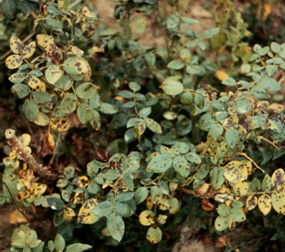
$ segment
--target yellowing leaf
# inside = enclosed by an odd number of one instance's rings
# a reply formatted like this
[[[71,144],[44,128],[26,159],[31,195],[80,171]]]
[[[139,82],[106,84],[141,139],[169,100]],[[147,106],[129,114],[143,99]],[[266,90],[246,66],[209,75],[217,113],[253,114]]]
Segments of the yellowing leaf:
[[[29,134],[25,133],[23,134],[19,137],[19,141],[21,142],[23,146],[28,146],[29,145],[31,140],[31,136]]]
[[[31,88],[36,90],[37,91],[46,91],[45,86],[40,79],[33,75],[28,75],[26,79],[28,84]]]
[[[14,55],[16,54],[12,55],[7,58],[6,59],[6,66],[10,69],[15,69],[19,67],[19,65],[20,67],[23,61],[22,57],[19,55]]]
[[[87,200],[80,209],[78,216],[77,222],[84,224],[92,224],[99,220],[101,218],[96,215],[94,215],[91,211],[95,206],[99,204],[99,200],[95,199],[89,199],[91,200]]]
[[[35,196],[36,195],[40,195],[44,193],[46,191],[47,187],[45,184],[40,184],[42,185],[37,186],[35,190],[34,191]]]
[[[235,184],[234,183],[233,189],[234,187],[234,192],[239,196],[244,196],[250,194],[252,190],[251,189],[251,183],[245,182],[239,182]]]
[[[52,117],[52,119],[50,121],[50,125],[52,129],[58,132],[63,132],[68,130],[71,125],[71,121],[65,118],[58,118]]]
[[[85,6],[84,8],[83,6],[82,13],[85,17],[92,18],[96,18],[96,15],[93,13]]]
[[[169,212],[170,214],[174,214],[178,212],[179,210],[179,200],[178,202],[177,198],[170,198],[169,201],[169,206],[170,204],[169,208]]]
[[[258,200],[258,206],[261,212],[265,215],[266,215],[270,212],[271,208],[271,199],[269,195],[265,194],[264,194],[260,196]]]
[[[85,176],[81,176],[78,180],[76,184],[78,187],[83,188],[87,187],[89,185],[89,181],[87,177]]]
[[[155,226],[153,226],[148,229],[146,237],[148,241],[152,243],[153,244],[155,244],[161,241],[162,237],[162,232],[159,227]]]
[[[71,51],[72,49],[72,53],[76,56],[80,57],[83,56],[84,52],[82,50],[75,46],[72,46]]]
[[[272,183],[275,190],[281,190],[279,189],[283,188],[285,181],[285,177],[284,179],[285,174],[283,169],[281,168],[280,168],[274,172],[272,176]]]
[[[49,116],[44,113],[40,111],[38,115],[38,116],[34,122],[36,124],[41,126],[45,126],[49,124]]]
[[[15,36],[12,36],[10,40],[10,47],[13,53],[18,54],[20,54],[22,51],[24,47],[24,46],[20,39]]]
[[[48,61],[54,64],[59,64],[61,59],[61,52],[59,48],[53,43],[49,43],[45,49],[45,56]]]
[[[225,72],[221,70],[217,70],[216,73],[217,78],[221,81],[222,81],[230,76]]]
[[[160,200],[159,200],[157,204],[160,210],[168,210],[170,206],[169,204],[169,200],[167,199],[162,199]]]
[[[236,221],[234,221],[230,216],[229,219],[229,226],[228,224],[229,230],[233,231],[231,230],[235,230],[234,229],[236,225]]]
[[[252,195],[248,197],[246,203],[246,205],[248,210],[253,210],[257,205],[257,197],[254,195]]]
[[[26,46],[25,47],[22,53],[22,56],[26,59],[30,58],[34,53],[36,48],[36,42],[34,41],[30,43]]]
[[[65,210],[64,208],[64,220],[66,221],[70,221],[72,220],[72,216],[73,218],[75,215],[75,213],[73,209],[69,207],[68,206]]]
[[[279,213],[285,214],[285,192],[273,192],[273,194],[271,196],[272,201],[272,205],[276,212]]]
[[[159,224],[165,224],[166,223],[167,215],[159,215],[159,216],[157,220]]]
[[[224,174],[225,177],[228,181],[236,183],[239,182],[246,180],[248,175],[246,166],[241,163],[242,162],[236,161],[231,161],[233,162],[229,162],[225,167]]]
[[[153,203],[150,195],[146,198],[147,201],[146,205],[148,210],[152,209],[153,205]]]
[[[144,210],[139,216],[139,220],[141,224],[145,226],[149,226],[155,223],[155,219],[154,221],[155,216],[154,212],[149,210]]]
[[[40,34],[36,36],[37,44],[43,48],[46,48],[49,44],[54,43],[54,39],[53,36],[43,35],[44,34]]]

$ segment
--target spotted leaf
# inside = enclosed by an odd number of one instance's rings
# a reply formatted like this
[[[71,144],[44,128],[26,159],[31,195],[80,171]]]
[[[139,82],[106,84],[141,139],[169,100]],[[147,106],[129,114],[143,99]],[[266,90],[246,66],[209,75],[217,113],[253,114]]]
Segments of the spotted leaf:
[[[92,224],[98,221],[100,218],[91,211],[93,209],[99,204],[99,200],[95,199],[89,199],[84,203],[80,209],[79,214],[78,212],[78,217],[77,221],[80,223],[85,224]]]
[[[22,58],[20,55],[14,55],[16,54],[12,55],[7,58],[6,59],[6,66],[10,69],[15,69],[19,67],[23,63],[23,59]]]
[[[272,203],[270,196],[266,194],[264,194],[260,196],[258,200],[258,206],[261,212],[265,215],[266,215],[270,212],[271,208],[271,201]]]
[[[23,58],[27,59],[31,57],[34,53],[36,48],[36,41],[35,43],[34,41],[30,43],[26,46],[25,47],[22,52],[22,54]]]
[[[151,227],[150,227],[147,232],[146,236],[147,240],[153,244],[159,243],[161,241],[162,237],[162,232],[159,227],[155,226]]]
[[[13,35],[10,39],[10,47],[12,52],[16,54],[21,54],[23,50],[24,46],[20,39],[18,37],[14,36]]]
[[[139,216],[139,220],[141,224],[145,226],[149,226],[155,223],[155,219],[154,221],[155,216],[154,212],[150,210],[144,210]]]
[[[230,161],[224,168],[224,175],[227,180],[234,183],[241,182],[245,180],[246,180],[248,175],[246,166],[241,163],[242,162],[236,161]]]
[[[252,195],[248,197],[246,201],[246,205],[248,210],[253,210],[257,205],[258,201],[256,196],[254,195]]]

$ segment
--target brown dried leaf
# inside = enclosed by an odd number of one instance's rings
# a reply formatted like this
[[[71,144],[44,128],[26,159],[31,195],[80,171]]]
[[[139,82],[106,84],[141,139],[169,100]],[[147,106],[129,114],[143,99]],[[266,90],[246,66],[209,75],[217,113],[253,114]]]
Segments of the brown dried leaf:
[[[220,236],[215,242],[215,247],[220,248],[224,247],[225,245],[226,247],[227,238],[224,234],[223,236]]]
[[[48,133],[45,133],[45,134],[41,141],[41,153],[43,156],[44,157],[49,154],[52,154],[54,151],[55,143],[52,135]]]
[[[210,202],[209,201],[208,199],[203,199],[201,202],[201,204],[202,208],[206,211],[211,211],[213,209],[214,205]]]

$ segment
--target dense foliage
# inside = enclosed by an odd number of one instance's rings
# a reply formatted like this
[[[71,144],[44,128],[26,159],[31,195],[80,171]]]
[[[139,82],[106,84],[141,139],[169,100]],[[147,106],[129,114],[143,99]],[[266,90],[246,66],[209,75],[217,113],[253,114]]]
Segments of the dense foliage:
[[[277,168],[271,160],[277,160],[285,153],[282,149],[285,138],[284,106],[276,101],[280,95],[281,86],[274,77],[278,71],[285,70],[285,45],[273,41],[267,46],[256,44],[251,48],[248,25],[230,1],[216,1],[214,15],[217,27],[199,33],[194,30],[197,20],[178,14],[162,17],[157,0],[116,0],[115,16],[121,28],[120,33],[105,26],[87,6],[81,5],[80,1],[60,0],[56,1],[19,1],[21,12],[33,20],[34,35],[24,42],[13,34],[9,39],[11,54],[6,59],[6,67],[14,71],[9,78],[12,84],[11,91],[16,97],[23,100],[22,110],[27,119],[40,127],[46,127],[42,142],[41,155],[50,157],[48,161],[36,161],[29,146],[32,136],[26,133],[17,137],[13,129],[6,129],[5,136],[10,148],[8,157],[4,158],[3,191],[0,198],[1,203],[12,202],[21,213],[25,215],[23,208],[33,206],[51,208],[54,212],[54,224],[60,231],[53,241],[44,242],[38,238],[34,230],[24,225],[13,233],[11,251],[41,251],[47,246],[50,251],[83,251],[91,248],[93,244],[72,243],[65,248],[65,243],[72,241],[72,230],[89,225],[104,231],[110,237],[109,244],[116,245],[121,241],[126,231],[126,219],[137,216],[141,225],[147,226],[146,239],[154,244],[162,240],[164,224],[186,204],[200,198],[202,207],[206,212],[216,208],[217,214],[214,224],[216,231],[233,230],[239,222],[245,222],[247,212],[259,208],[259,215],[267,215],[273,207],[275,214],[285,214],[285,176],[283,168]],[[68,152],[61,147],[61,142],[67,132],[73,128],[87,129],[93,141],[96,155],[82,168],[69,163],[61,170],[55,168],[54,160]],[[157,20],[165,38],[166,48],[155,48],[142,45],[132,39],[130,27],[131,15],[135,12],[152,12],[157,15]],[[0,7],[7,19],[15,19],[18,14],[15,0],[3,0]],[[112,135],[112,140],[105,149],[100,146],[97,133]],[[215,59],[211,60],[203,52],[207,47],[216,50]],[[221,69],[225,60],[222,55],[227,55],[228,68],[227,73]],[[166,0],[170,6],[176,6],[177,0]],[[181,193],[192,196],[182,200]]]

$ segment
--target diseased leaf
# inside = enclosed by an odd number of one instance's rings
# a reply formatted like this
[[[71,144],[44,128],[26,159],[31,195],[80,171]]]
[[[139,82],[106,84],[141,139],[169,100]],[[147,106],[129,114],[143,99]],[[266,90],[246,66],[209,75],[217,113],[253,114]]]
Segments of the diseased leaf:
[[[167,171],[171,166],[172,164],[172,155],[166,154],[164,155],[159,155],[153,158],[147,166],[146,171],[149,172],[154,172],[159,173]]]
[[[15,69],[19,67],[23,62],[23,60],[21,56],[19,55],[13,54],[15,55],[12,55],[7,58],[6,59],[6,66],[10,69]]]
[[[100,217],[94,214],[92,210],[100,203],[99,200],[95,199],[90,199],[86,201],[85,202],[80,209],[78,215],[78,219],[76,220],[80,223],[85,224],[92,224],[96,222],[100,219]]]
[[[155,133],[160,134],[162,133],[162,129],[160,125],[155,121],[152,119],[145,117],[147,118],[144,118],[145,121],[148,128]]]
[[[153,226],[149,228],[146,235],[147,240],[153,244],[155,244],[160,242],[162,238],[162,232],[159,227],[155,226]]]
[[[22,52],[22,56],[26,59],[27,59],[33,56],[34,53],[36,48],[36,43],[34,40],[32,43],[31,41],[28,45],[27,44],[24,48]]]
[[[224,174],[225,178],[231,182],[238,183],[236,182],[241,182],[247,179],[248,174],[246,166],[242,163],[238,161],[230,161],[224,168]]]
[[[256,196],[254,195],[252,195],[248,197],[246,201],[246,205],[248,210],[253,210],[257,205],[258,201]]]
[[[258,200],[258,205],[261,212],[265,215],[266,215],[270,212],[271,208],[271,199],[269,195],[265,194],[264,194],[260,196]]]
[[[20,39],[18,37],[14,36],[13,35],[10,39],[10,47],[12,52],[16,54],[21,54],[23,50],[24,46]],[[0,4],[3,5],[3,2],[6,2],[4,1]],[[3,11],[2,7],[1,5],[1,8]],[[11,3],[13,2],[12,0]]]
[[[285,177],[284,170],[281,168],[278,169],[273,173],[272,178],[272,183],[275,190],[279,190],[283,188],[284,186],[285,180],[284,175]]]

